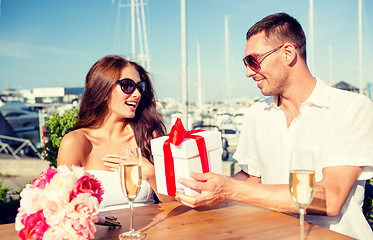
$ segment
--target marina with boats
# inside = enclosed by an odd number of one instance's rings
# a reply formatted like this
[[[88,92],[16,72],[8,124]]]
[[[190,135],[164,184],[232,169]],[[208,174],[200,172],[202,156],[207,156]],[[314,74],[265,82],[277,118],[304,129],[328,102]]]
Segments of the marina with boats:
[[[11,95],[7,92],[0,93],[1,102],[0,105],[0,140],[2,144],[8,143],[10,146],[15,145],[15,149],[21,144],[20,139],[24,141],[29,140],[35,148],[41,147],[41,143],[45,141],[43,134],[44,127],[43,123],[48,120],[49,116],[53,113],[57,112],[61,115],[67,110],[78,107],[76,100],[80,100],[81,95],[74,95],[74,102],[58,101],[50,102],[46,102],[42,100],[38,103],[31,101],[24,95],[18,92],[17,94],[13,91]],[[222,102],[214,103],[205,103],[197,107],[196,104],[191,104],[189,108],[188,119],[188,126],[185,126],[187,130],[200,129],[214,131],[220,131],[222,135],[222,140],[224,151],[222,159],[227,160],[234,151],[237,145],[242,123],[242,119],[245,111],[253,101],[243,102],[233,102],[227,103]],[[178,117],[181,118],[181,103],[174,99],[168,98],[157,102],[158,108],[163,116],[164,122],[168,132]],[[35,156],[29,146],[18,153],[21,154]],[[3,147],[2,151],[6,152],[7,148]],[[71,99],[72,97],[65,97],[65,99]],[[18,143],[11,138],[17,139]]]

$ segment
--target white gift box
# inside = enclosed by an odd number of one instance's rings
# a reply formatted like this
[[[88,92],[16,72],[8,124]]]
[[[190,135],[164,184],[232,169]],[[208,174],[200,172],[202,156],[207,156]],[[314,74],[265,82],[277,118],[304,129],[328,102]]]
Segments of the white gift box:
[[[190,176],[190,172],[202,173],[202,166],[197,145],[196,140],[189,138],[185,138],[182,143],[178,146],[171,144],[170,145],[171,150],[174,163],[174,168],[176,191],[179,191],[191,196],[198,194],[199,192],[185,186],[177,182],[178,178],[192,179]],[[205,141],[208,159],[209,171],[221,174],[222,172],[222,150],[221,133],[216,131],[201,131],[192,135],[198,135],[203,137]],[[163,148],[164,142],[170,137],[164,136],[151,140],[151,148],[154,159],[155,174],[158,193],[168,195],[165,167],[165,162]]]

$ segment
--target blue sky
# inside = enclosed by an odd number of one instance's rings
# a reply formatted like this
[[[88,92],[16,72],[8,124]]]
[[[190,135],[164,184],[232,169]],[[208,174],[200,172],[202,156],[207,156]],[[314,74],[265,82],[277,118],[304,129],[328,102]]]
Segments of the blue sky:
[[[117,10],[118,0],[74,0],[1,0],[0,31],[0,91],[10,88],[21,89],[30,89],[42,87],[83,87],[85,76],[91,66],[101,57],[111,54],[130,55],[131,44],[129,8],[121,8],[120,31],[121,44],[114,44],[116,39]],[[222,100],[226,95],[224,23],[224,16],[229,15],[230,64],[232,97],[237,98],[262,96],[253,81],[245,77],[245,70],[241,60],[243,56],[246,32],[255,22],[270,14],[278,12],[286,12],[298,19],[309,36],[309,0],[186,0],[187,8],[187,29],[189,100],[194,103],[195,99],[197,72],[197,38],[200,42],[201,54],[201,69],[203,93],[206,101]],[[358,61],[358,0],[314,0],[315,65],[312,73],[329,83],[329,46],[332,46],[332,55],[334,83],[345,81],[359,88]],[[181,99],[180,0],[144,0],[149,4],[145,7],[149,45],[151,74],[158,98],[162,99],[168,97]],[[373,0],[363,0],[363,53],[364,84],[373,80]]]

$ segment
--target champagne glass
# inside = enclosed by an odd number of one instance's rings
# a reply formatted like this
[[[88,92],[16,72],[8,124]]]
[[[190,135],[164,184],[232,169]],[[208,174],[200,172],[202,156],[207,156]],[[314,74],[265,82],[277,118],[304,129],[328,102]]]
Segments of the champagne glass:
[[[295,150],[291,152],[290,166],[289,187],[292,198],[299,210],[300,218],[301,234],[301,240],[305,239],[304,238],[304,214],[306,209],[310,204],[313,198],[314,191],[315,185],[315,165],[314,152],[307,150]]]
[[[133,229],[133,203],[138,194],[140,190],[142,178],[142,162],[141,149],[137,147],[138,148],[120,148],[120,159],[119,170],[121,186],[122,190],[124,194],[127,198],[129,202],[130,208],[130,228],[128,232],[121,233],[119,236],[119,240],[128,239],[144,239],[146,235]]]

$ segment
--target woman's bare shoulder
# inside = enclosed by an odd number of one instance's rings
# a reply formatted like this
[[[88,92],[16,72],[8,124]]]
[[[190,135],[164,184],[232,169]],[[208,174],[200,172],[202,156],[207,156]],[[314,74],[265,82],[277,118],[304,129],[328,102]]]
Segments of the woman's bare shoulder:
[[[73,165],[77,165],[82,166],[87,158],[92,147],[92,145],[88,138],[87,133],[84,129],[77,129],[65,135],[61,141],[58,154],[58,159],[57,161],[58,165],[62,164]]]
[[[86,143],[89,142],[87,135],[87,132],[83,129],[79,129],[75,130],[66,134],[63,138],[61,142],[62,145],[63,143],[69,145],[71,144],[76,145],[76,144],[81,145]]]

